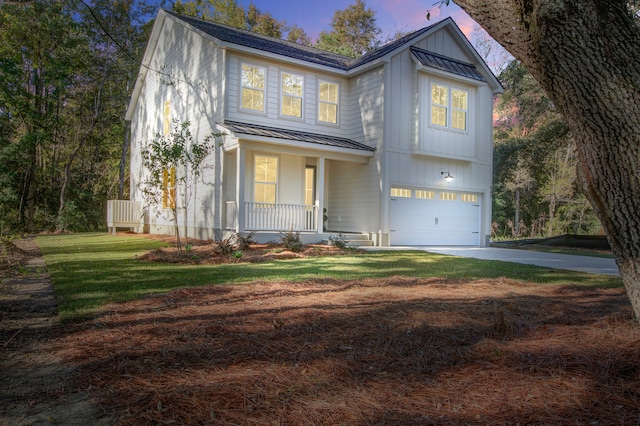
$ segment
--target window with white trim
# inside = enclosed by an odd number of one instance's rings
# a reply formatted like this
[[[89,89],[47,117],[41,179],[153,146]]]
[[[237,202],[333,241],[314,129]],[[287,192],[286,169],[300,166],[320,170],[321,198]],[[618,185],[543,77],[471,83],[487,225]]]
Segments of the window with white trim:
[[[305,191],[304,196],[306,205],[311,205],[315,204],[315,176],[316,170],[314,166],[307,166],[305,169]]]
[[[303,100],[303,87],[304,79],[302,76],[284,72],[281,72],[281,114],[284,116],[302,118]]]
[[[391,194],[389,194],[393,197],[396,197],[411,198],[412,194],[412,193],[411,189],[404,188],[392,187],[391,190]]]
[[[337,124],[339,100],[339,84],[323,81],[319,81],[319,90],[318,121],[323,122]]]
[[[466,131],[468,124],[468,106],[469,92],[465,90],[450,87],[442,84],[432,83],[431,88],[431,124],[436,126],[458,130]]]
[[[258,203],[276,204],[277,184],[277,177],[278,157],[273,157],[256,155],[255,158],[254,185],[254,201]]]
[[[266,73],[266,68],[247,64],[242,64],[241,69],[241,108],[254,111],[265,112],[265,95]]]

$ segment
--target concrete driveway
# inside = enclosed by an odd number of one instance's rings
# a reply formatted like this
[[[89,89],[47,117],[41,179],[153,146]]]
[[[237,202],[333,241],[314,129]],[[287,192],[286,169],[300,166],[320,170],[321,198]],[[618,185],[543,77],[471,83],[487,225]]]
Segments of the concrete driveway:
[[[570,270],[589,273],[612,275],[619,275],[619,270],[613,258],[605,258],[541,252],[529,250],[509,249],[489,247],[449,247],[419,246],[403,247],[395,246],[391,249],[404,249],[423,250],[429,252],[471,258],[487,260],[497,260],[501,261],[535,265],[549,268]]]

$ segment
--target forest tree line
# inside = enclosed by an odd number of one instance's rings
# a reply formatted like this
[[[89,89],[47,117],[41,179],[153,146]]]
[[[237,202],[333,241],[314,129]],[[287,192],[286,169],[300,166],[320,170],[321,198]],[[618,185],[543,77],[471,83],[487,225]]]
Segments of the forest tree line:
[[[0,9],[0,141],[0,235],[47,230],[80,231],[105,229],[105,200],[128,198],[128,131],[124,116],[157,8],[146,3],[123,0],[93,2],[38,0],[24,3],[3,3]],[[506,91],[496,102],[494,173],[494,237],[509,238],[540,236],[562,233],[593,233],[599,230],[599,224],[589,204],[577,189],[575,178],[575,148],[568,130],[544,93],[522,65],[513,61],[498,75]],[[322,32],[314,44],[302,27],[278,19],[250,4],[246,9],[234,0],[197,0],[164,5],[174,11],[354,57],[359,56],[391,40],[383,40],[373,11],[361,0],[334,14],[330,28]],[[404,35],[399,31],[391,39]]]

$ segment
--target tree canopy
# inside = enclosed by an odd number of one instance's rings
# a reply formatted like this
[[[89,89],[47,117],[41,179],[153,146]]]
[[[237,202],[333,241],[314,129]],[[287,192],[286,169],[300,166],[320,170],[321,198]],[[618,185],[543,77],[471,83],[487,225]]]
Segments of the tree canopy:
[[[595,234],[599,232],[600,224],[592,208],[578,187],[575,171],[577,160],[575,142],[562,118],[540,86],[519,61],[512,61],[498,77],[505,89],[495,106],[493,204],[494,237],[515,238],[548,236],[567,233],[578,234]]]
[[[135,57],[140,55],[144,45],[144,26],[137,19],[140,10],[130,2],[95,2],[90,11],[84,4],[41,0],[28,3],[4,4],[0,9],[0,95],[0,162],[4,167],[0,168],[0,221],[5,232],[12,229],[96,229],[104,220],[101,206],[107,198],[115,198],[119,183],[119,161],[124,139],[124,114],[138,66]],[[103,28],[109,28],[108,36]]]
[[[286,33],[287,40],[304,44],[310,44],[310,40],[302,28],[295,26],[289,27],[285,21],[277,20],[268,11],[262,11],[251,2],[246,10],[235,0],[196,0],[183,2],[179,0],[173,4],[173,10],[178,13],[196,17],[250,31],[272,37],[283,38]]]
[[[378,26],[376,22],[375,11],[367,8],[364,0],[356,0],[355,4],[349,6],[343,10],[337,10],[334,14],[332,21],[330,30],[321,32],[316,47],[325,50],[341,54],[347,56],[358,57],[376,48],[381,44],[378,38],[382,31]]]

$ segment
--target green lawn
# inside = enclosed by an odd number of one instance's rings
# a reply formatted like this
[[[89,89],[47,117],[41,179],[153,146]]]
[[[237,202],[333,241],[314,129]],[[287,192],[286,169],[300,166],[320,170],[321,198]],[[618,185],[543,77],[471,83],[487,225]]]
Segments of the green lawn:
[[[94,233],[80,234],[39,236],[36,241],[43,254],[54,285],[60,318],[64,321],[90,318],[98,313],[105,304],[130,300],[179,288],[228,283],[247,283],[255,280],[276,281],[299,281],[308,279],[327,278],[345,279],[378,278],[400,275],[411,277],[440,277],[467,279],[506,277],[544,284],[578,284],[587,286],[617,287],[622,285],[620,278],[616,277],[555,270],[527,265],[453,257],[417,251],[387,251],[341,256],[271,261],[262,263],[246,263],[215,265],[188,265],[156,263],[139,260],[137,256],[165,245],[159,242],[134,236],[116,236]]]

